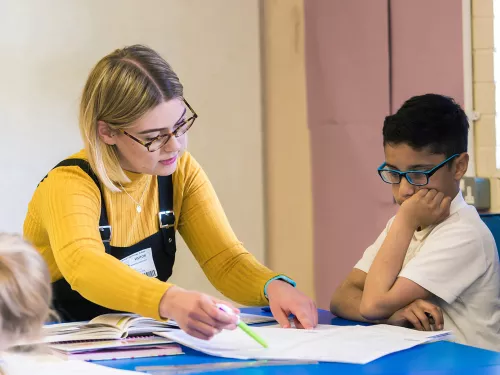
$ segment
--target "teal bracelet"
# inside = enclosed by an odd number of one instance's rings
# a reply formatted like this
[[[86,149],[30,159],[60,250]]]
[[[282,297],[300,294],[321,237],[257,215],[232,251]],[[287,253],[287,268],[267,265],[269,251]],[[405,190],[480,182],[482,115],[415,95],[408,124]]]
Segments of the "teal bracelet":
[[[294,287],[296,286],[296,282],[284,275],[280,275],[276,276],[267,281],[264,287],[264,294],[266,298],[267,299],[268,299],[267,290],[270,283],[275,280],[280,280],[284,281],[288,283]]]

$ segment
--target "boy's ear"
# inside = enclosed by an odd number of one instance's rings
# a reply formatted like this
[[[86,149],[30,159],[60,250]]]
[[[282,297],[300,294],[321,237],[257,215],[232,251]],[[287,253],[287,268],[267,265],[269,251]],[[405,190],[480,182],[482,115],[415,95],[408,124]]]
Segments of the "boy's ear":
[[[116,143],[116,136],[115,138],[116,133],[117,132],[112,129],[111,129],[107,123],[103,121],[98,121],[97,126],[98,124],[98,132],[99,136],[103,142],[109,145],[115,145]]]
[[[468,166],[469,161],[469,157],[468,153],[462,153],[461,155],[456,158],[455,167],[455,180],[459,181],[464,175],[466,173]]]

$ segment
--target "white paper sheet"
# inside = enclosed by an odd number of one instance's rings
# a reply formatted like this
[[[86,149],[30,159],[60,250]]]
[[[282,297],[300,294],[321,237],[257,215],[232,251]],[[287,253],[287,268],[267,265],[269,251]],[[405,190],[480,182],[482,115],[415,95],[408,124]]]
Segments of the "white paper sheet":
[[[316,330],[327,330],[334,329],[339,326],[337,326],[326,324],[319,324],[313,329]],[[261,327],[270,328],[281,328],[281,325],[279,324],[269,324]],[[291,327],[294,328],[295,328],[295,326],[293,322],[291,322]]]
[[[35,354],[9,354],[1,354],[1,365],[7,375],[25,375],[29,374],[44,375],[108,375],[135,375],[140,374],[137,372],[115,369],[81,361],[65,361],[51,355]]]
[[[253,314],[240,313],[240,319],[248,325],[251,325],[265,323],[269,323],[276,322],[276,319],[273,317],[259,315]],[[173,326],[178,327],[178,323],[174,320],[169,320],[169,324]]]
[[[377,326],[333,326],[329,329],[304,330],[261,327],[251,328],[268,343],[269,348],[264,348],[238,328],[233,331],[224,331],[209,341],[200,340],[189,335],[182,331],[161,332],[157,334],[210,355],[229,358],[246,359],[268,359],[287,360],[292,359],[364,364],[391,353],[407,349],[433,340],[446,338],[449,333],[437,332],[421,332],[393,326],[379,325]]]

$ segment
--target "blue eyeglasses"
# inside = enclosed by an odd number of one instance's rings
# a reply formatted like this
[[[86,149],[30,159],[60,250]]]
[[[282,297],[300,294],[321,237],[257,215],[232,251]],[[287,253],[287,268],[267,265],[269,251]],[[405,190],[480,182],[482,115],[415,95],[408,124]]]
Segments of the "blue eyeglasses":
[[[383,181],[389,184],[398,184],[401,182],[401,178],[405,177],[408,182],[413,185],[418,186],[424,186],[429,183],[429,179],[432,175],[449,162],[461,154],[455,154],[450,157],[430,170],[426,171],[409,171],[403,172],[395,170],[389,169],[385,169],[386,164],[385,162],[378,168],[378,172]]]

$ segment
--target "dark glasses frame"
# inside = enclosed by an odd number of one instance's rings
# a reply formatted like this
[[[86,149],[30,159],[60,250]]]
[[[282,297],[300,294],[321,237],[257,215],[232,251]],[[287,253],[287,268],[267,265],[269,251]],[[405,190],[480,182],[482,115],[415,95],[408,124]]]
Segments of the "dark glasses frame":
[[[139,139],[122,129],[118,130],[133,140],[145,147],[150,152],[154,152],[166,145],[173,135],[177,138],[181,136],[187,132],[192,126],[194,122],[198,117],[197,113],[196,113],[184,98],[183,101],[187,107],[192,113],[193,115],[187,119],[182,122],[178,124],[176,129],[166,134],[162,134],[147,142]],[[151,145],[159,140],[161,140],[157,147],[151,150]],[[181,130],[182,128],[182,133],[178,134]],[[187,127],[183,126],[187,123]]]

